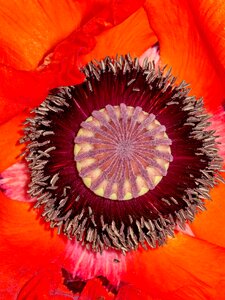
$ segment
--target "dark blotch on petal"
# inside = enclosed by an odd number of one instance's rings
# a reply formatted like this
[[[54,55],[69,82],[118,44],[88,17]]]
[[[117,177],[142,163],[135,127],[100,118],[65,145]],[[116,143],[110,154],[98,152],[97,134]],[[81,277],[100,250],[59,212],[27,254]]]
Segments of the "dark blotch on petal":
[[[63,279],[64,277],[63,283],[67,288],[75,294],[77,293],[81,293],[84,288],[86,284],[86,281],[81,279],[81,278],[77,276],[73,277],[71,273],[69,273],[66,269],[62,268],[62,273]]]
[[[66,269],[62,268],[62,274],[64,281],[63,279],[63,284],[71,291],[75,294],[78,293],[82,293],[83,290],[88,280],[85,280],[79,277],[80,276],[75,276],[75,277],[69,272]],[[110,281],[104,276],[100,275],[100,276],[95,277],[101,280],[103,286],[108,290],[106,291],[113,293],[115,296],[118,292],[118,288],[110,283]]]

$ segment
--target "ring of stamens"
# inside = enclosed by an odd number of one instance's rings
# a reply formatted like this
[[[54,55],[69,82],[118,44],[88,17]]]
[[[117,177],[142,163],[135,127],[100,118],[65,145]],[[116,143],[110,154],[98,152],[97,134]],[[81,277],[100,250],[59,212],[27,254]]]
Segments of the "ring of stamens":
[[[81,85],[57,88],[51,92],[42,104],[32,111],[32,115],[27,119],[22,142],[26,143],[26,158],[31,176],[28,192],[30,196],[37,199],[35,206],[40,208],[42,217],[53,227],[58,227],[58,233],[63,233],[70,239],[74,237],[88,249],[101,252],[105,249],[112,248],[126,253],[141,246],[154,248],[165,243],[168,235],[173,236],[176,225],[185,226],[186,221],[193,221],[195,214],[200,210],[204,210],[204,200],[210,198],[209,191],[215,185],[222,180],[220,174],[222,159],[218,156],[217,142],[213,131],[208,128],[210,117],[205,109],[202,101],[189,96],[189,90],[185,82],[175,85],[175,78],[163,69],[156,69],[154,63],[146,61],[140,66],[138,59],[133,59],[129,55],[112,59],[108,57],[98,62],[91,62],[83,69],[86,79]],[[154,142],[157,134],[165,134],[164,138],[169,144],[169,137],[173,143],[162,149],[151,148],[158,158],[164,153],[163,171],[157,177],[169,172],[154,188],[141,196],[136,197],[140,191],[131,186],[129,190],[117,189],[116,199],[128,199],[127,192],[131,193],[133,198],[128,201],[111,201],[114,196],[103,185],[103,198],[93,192],[100,187],[92,190],[83,183],[82,173],[87,167],[84,162],[94,158],[89,156],[95,143],[85,143],[79,138],[87,138],[96,126],[95,122],[99,122],[99,129],[104,130],[103,138],[109,133],[95,115],[103,114],[104,118],[109,118],[108,109],[115,113],[126,111],[130,123],[138,106],[142,108],[141,116],[147,120],[151,115],[157,117],[151,123],[154,128],[149,131],[150,136],[155,130],[162,130],[153,137]],[[130,142],[124,141],[114,149],[114,153],[130,162],[131,152],[135,150]],[[151,175],[145,181],[157,183],[157,178]],[[124,113],[121,113],[120,124],[117,128],[123,128]],[[169,163],[168,171],[166,167],[173,153],[173,161]],[[134,169],[130,177],[138,175]],[[149,134],[145,127],[144,134]],[[140,154],[140,147],[135,155]],[[86,119],[92,114],[92,119]],[[101,168],[101,174],[106,170]],[[99,177],[94,177],[93,183]],[[166,145],[154,145],[162,147]]]
[[[75,157],[76,165],[85,185],[98,195],[113,200],[129,200],[142,195],[153,189],[161,180],[163,176],[166,176],[169,163],[172,159],[170,146],[172,142],[168,137],[163,126],[156,120],[154,114],[149,114],[145,112],[138,106],[134,108],[121,103],[120,106],[114,106],[108,105],[103,109],[93,112],[91,117],[81,123],[81,127],[75,139]]]

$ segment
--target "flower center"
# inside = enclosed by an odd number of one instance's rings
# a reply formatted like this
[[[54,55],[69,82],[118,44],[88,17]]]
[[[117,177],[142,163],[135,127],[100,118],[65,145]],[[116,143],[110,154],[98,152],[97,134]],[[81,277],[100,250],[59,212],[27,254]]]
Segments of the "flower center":
[[[80,85],[58,88],[52,91],[41,105],[33,111],[31,117],[27,119],[23,141],[26,145],[26,158],[31,176],[28,193],[37,200],[35,207],[39,208],[44,219],[70,239],[75,238],[88,249],[101,252],[106,249],[111,248],[125,252],[142,247],[156,247],[165,243],[168,235],[172,236],[176,225],[183,226],[187,220],[192,222],[198,209],[204,210],[204,201],[209,197],[209,191],[220,179],[221,159],[218,154],[217,143],[213,131],[209,129],[208,115],[202,101],[189,96],[189,90],[183,81],[176,87],[174,77],[163,69],[156,69],[154,63],[144,61],[141,67],[137,58],[133,59],[129,55],[112,59],[108,57],[98,62],[91,62],[82,69],[87,79]]]
[[[165,126],[163,126],[155,119],[155,115],[144,112],[141,107],[135,107],[127,106],[123,103],[118,106],[107,105],[105,108],[98,111],[93,111],[92,116],[81,123],[81,127],[75,139],[75,159],[77,168],[82,179],[85,185],[98,195],[113,200],[129,200],[142,195],[155,188],[155,187],[167,173],[169,163],[172,159],[170,146],[171,142],[165,131]]]

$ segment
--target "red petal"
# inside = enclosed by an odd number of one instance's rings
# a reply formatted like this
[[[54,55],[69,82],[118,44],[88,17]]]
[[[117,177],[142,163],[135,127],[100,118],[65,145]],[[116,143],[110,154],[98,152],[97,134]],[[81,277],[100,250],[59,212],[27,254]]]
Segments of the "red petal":
[[[205,42],[210,50],[215,53],[214,59],[214,63],[216,63],[218,72],[220,73],[222,77],[221,79],[225,80],[224,71],[225,73],[225,30],[224,32],[225,24],[225,2],[222,0],[218,0],[214,1],[210,0],[196,0],[191,2],[192,7],[198,21],[198,26],[201,30],[201,34],[204,36]]]
[[[172,67],[173,75],[178,76],[179,81],[184,80],[191,84],[192,89],[191,93],[198,97],[203,96],[206,104],[211,110],[215,110],[222,101],[224,97],[224,87],[222,78],[217,72],[217,65],[215,59],[215,52],[210,48],[209,48],[204,35],[198,25],[199,25],[200,21],[197,16],[193,11],[188,1],[169,0],[163,1],[165,0],[154,1],[148,0],[145,6],[149,19],[150,25],[151,25],[159,40],[160,48],[160,56],[163,63]]]
[[[0,51],[0,63],[10,66],[17,69],[29,70],[34,69],[38,66],[44,56],[60,42],[81,26],[93,18],[101,18],[115,26],[123,21],[133,13],[143,4],[144,0],[127,1],[120,1],[116,0],[108,1],[97,0],[89,1],[62,1],[60,0],[55,3],[44,1],[40,2],[32,1],[21,3],[15,0],[5,2],[1,0],[0,5],[0,24],[1,28],[0,37],[1,42]]]
[[[127,263],[127,273],[123,280],[155,299],[165,300],[170,299],[222,299],[225,294],[225,249],[191,237],[179,234],[174,239],[170,239],[167,245],[158,249],[133,253]]]
[[[55,3],[44,1],[40,2],[32,1],[22,3],[13,0],[11,1],[1,1],[0,8],[0,21],[1,31],[0,35],[1,43],[0,52],[1,54],[0,63],[19,69],[25,69],[29,70],[37,67],[44,55],[58,43],[64,39],[76,29],[93,17],[99,16],[112,20],[114,25],[122,21],[138,8],[139,8],[143,1],[134,1],[128,6],[126,2],[114,1],[62,1],[60,0]]]
[[[93,59],[101,59],[106,56],[110,56],[115,57],[117,53],[119,55],[123,55],[129,53],[134,57],[138,57],[149,48],[157,42],[157,38],[151,29],[148,21],[147,16],[143,8],[141,8],[133,14],[128,18],[120,24],[114,27],[103,32],[99,36],[95,37],[97,42],[95,47],[84,59],[85,63]]]
[[[0,278],[1,284],[0,291],[0,295],[2,295],[3,291],[8,291],[14,296],[30,278],[42,269],[44,269],[51,264],[58,266],[63,264],[64,258],[64,241],[54,232],[49,230],[45,230],[45,226],[38,220],[36,212],[30,208],[30,204],[9,200],[0,193],[0,209],[1,213],[0,218],[0,241]]]
[[[0,124],[5,122],[17,114],[20,113],[25,109],[30,108],[39,103],[45,98],[51,83],[52,78],[40,76],[40,74],[35,72],[21,71],[16,70],[12,68],[0,65],[0,78],[1,82],[0,97]]]
[[[31,1],[19,2],[15,0],[10,1],[1,1],[0,6],[0,24],[1,30],[0,37],[1,41],[0,54],[0,62],[18,69],[26,69],[28,70],[36,68],[45,53],[61,40],[68,36],[81,22],[83,12],[81,5],[78,1],[62,1],[60,0],[54,3],[47,1],[38,2],[36,1]]]
[[[122,300],[126,299],[133,300],[138,300],[142,299],[147,300],[153,300],[156,298],[153,298],[150,296],[144,291],[140,289],[139,289],[133,285],[128,283],[122,283],[120,288],[119,289],[118,293],[115,299],[118,300]]]
[[[96,43],[95,37],[111,26],[115,25],[122,21],[137,9],[142,3],[142,1],[136,1],[126,9],[126,3],[115,1],[110,2],[92,1],[79,4],[73,2],[68,5],[63,2],[59,9],[51,4],[44,3],[43,6],[36,10],[37,3],[27,4],[27,8],[16,4],[9,10],[8,6],[5,4],[2,9],[7,11],[6,15],[12,15],[16,17],[16,22],[11,22],[7,23],[4,18],[0,16],[0,25],[2,20],[2,22],[10,32],[9,36],[9,40],[5,41],[13,49],[8,51],[11,56],[13,53],[17,56],[11,59],[15,62],[9,65],[16,67],[21,63],[34,66],[40,63],[38,70],[32,72],[20,71],[8,66],[0,65],[0,75],[1,85],[0,98],[1,102],[0,111],[1,122],[5,122],[26,107],[36,106],[43,100],[50,89],[58,86],[76,84],[80,83],[84,78],[79,69],[83,63],[82,56],[85,55],[93,49]],[[82,26],[76,30],[50,53],[51,47],[63,37],[72,32],[71,24],[76,27],[80,21],[82,16]],[[26,31],[20,40],[14,32],[18,27],[18,21],[21,26],[19,29],[23,31],[26,26]],[[48,23],[51,23],[50,28],[59,28],[55,35],[48,32],[47,35],[43,33],[43,29],[49,28]],[[38,27],[38,29],[31,26],[27,31],[26,22]],[[46,61],[42,61],[44,53],[48,53],[46,67]],[[11,52],[17,49],[17,44],[14,45],[15,40],[18,44],[18,53]],[[60,27],[61,22],[66,23],[64,27]],[[55,22],[57,22],[57,26],[51,27]],[[21,58],[21,55],[30,56]],[[41,21],[36,23],[36,18]],[[73,15],[73,9],[77,11]],[[43,46],[45,49],[38,49]],[[14,9],[18,9],[15,13]],[[74,25],[75,19],[77,23]],[[65,8],[66,13],[63,12]]]
[[[115,0],[113,1],[112,2],[112,8],[113,14],[114,24],[118,24],[124,20],[128,17],[134,12],[141,6],[143,5],[145,1],[143,0],[131,0],[133,1],[127,0],[122,0],[124,1],[119,0]]]
[[[113,294],[108,292],[101,282],[100,279],[94,278],[96,279],[89,280],[85,286],[79,298],[79,300],[94,299],[92,300],[97,299],[112,300],[114,299],[114,295]]]
[[[41,299],[46,300],[50,299],[59,300],[68,300],[68,298],[73,298],[73,294],[66,287],[62,285],[62,277],[61,270],[59,270],[53,265],[49,266],[46,266],[44,270],[36,272],[34,275],[30,273],[30,278],[21,288],[17,296],[17,300],[32,299]]]

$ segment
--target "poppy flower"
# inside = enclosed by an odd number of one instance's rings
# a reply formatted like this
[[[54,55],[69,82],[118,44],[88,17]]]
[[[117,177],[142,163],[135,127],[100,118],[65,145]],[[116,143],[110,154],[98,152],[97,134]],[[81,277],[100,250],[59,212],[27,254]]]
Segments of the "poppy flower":
[[[5,299],[225,299],[225,240],[223,232],[224,217],[222,196],[225,189],[223,182],[214,187],[215,181],[223,179],[219,173],[222,162],[217,152],[224,158],[224,37],[225,7],[223,1],[159,1],[91,1],[59,1],[55,3],[39,2],[19,3],[15,1],[1,2],[0,8],[1,38],[1,131],[1,198],[0,231],[1,283],[0,294]],[[213,187],[210,193],[213,202],[207,205],[207,211],[198,214],[194,222],[190,223],[198,209],[204,209],[209,187]],[[106,172],[110,155],[115,173],[107,173],[110,182],[104,183],[102,169]],[[26,144],[26,165],[20,155],[25,146],[16,144],[21,137]],[[119,134],[120,141],[129,135],[129,142],[118,145],[114,137]],[[207,126],[208,112],[213,114],[211,128]],[[21,124],[27,118],[23,134]],[[215,140],[212,130],[221,136]],[[184,82],[190,83],[191,93]],[[119,186],[127,180],[126,188]],[[201,100],[195,100],[204,96],[204,107]],[[98,235],[106,229],[107,234]]]

